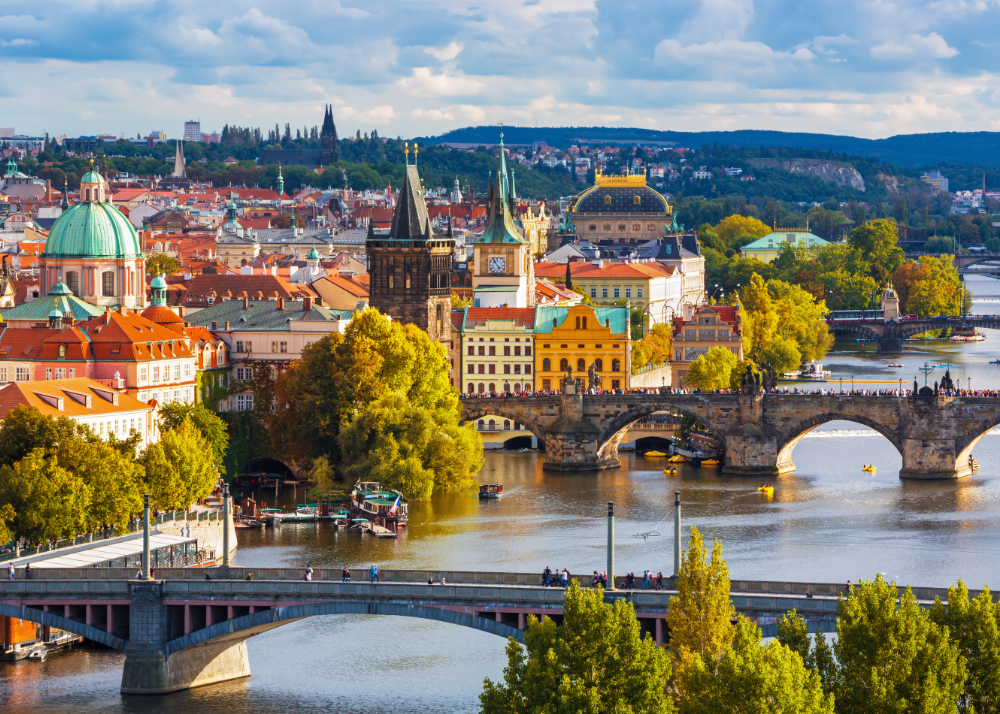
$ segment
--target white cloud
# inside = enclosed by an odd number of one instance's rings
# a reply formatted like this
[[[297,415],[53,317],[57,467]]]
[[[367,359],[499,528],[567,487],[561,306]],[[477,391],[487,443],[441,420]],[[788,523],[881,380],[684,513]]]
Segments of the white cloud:
[[[461,53],[464,48],[464,43],[454,41],[442,48],[435,48],[429,47],[424,49],[424,51],[442,62],[453,60]]]
[[[412,77],[402,79],[398,83],[403,90],[415,95],[448,96],[469,95],[476,94],[484,87],[483,83],[471,78],[444,73],[434,75],[430,67],[418,67],[413,69]]]
[[[661,64],[669,63],[700,64],[708,62],[727,62],[745,69],[748,63],[760,63],[776,61],[791,61],[795,62],[812,60],[817,56],[806,47],[801,46],[790,52],[776,51],[763,42],[747,42],[736,40],[725,40],[685,46],[675,39],[664,39],[655,47],[654,60]]]
[[[959,54],[958,50],[950,46],[939,34],[933,32],[926,36],[915,34],[908,35],[902,42],[888,42],[870,48],[871,56],[876,59],[900,59],[912,57],[942,59],[954,57]]]
[[[416,109],[412,111],[412,115],[419,118],[427,118],[433,121],[452,121],[455,119],[455,115],[450,112],[437,109],[423,110],[425,109]]]

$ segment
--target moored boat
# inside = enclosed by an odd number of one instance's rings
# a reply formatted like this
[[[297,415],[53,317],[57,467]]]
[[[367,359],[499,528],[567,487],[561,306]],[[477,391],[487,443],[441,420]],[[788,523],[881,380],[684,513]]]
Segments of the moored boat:
[[[504,494],[504,488],[502,484],[496,483],[482,484],[479,489],[479,498],[482,500],[490,500],[501,499]]]
[[[349,507],[352,515],[369,519],[374,523],[391,527],[405,526],[407,522],[407,503],[400,492],[384,488],[377,482],[358,482],[352,492]]]

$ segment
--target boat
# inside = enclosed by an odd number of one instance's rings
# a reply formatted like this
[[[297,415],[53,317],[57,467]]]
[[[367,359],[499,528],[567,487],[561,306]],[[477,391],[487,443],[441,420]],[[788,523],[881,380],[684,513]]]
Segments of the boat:
[[[996,360],[993,360],[989,361],[989,364],[995,364],[1000,365],[1000,359]]]
[[[45,660],[46,652],[42,649],[35,649],[28,655],[28,659],[39,660]]]
[[[280,525],[282,518],[285,514],[280,509],[270,508],[260,509],[260,514],[266,525]]]
[[[369,523],[368,519],[362,518],[356,518],[350,520],[350,529],[353,530],[365,531],[368,529]]]
[[[675,454],[668,459],[668,463],[682,463],[686,462],[686,459],[683,455]]]
[[[358,482],[352,492],[349,508],[352,515],[369,519],[373,522],[390,527],[406,526],[407,520],[407,503],[399,491],[384,488],[377,482]]]
[[[903,368],[904,366],[903,364],[897,363],[891,363],[887,365],[885,365],[889,368]]]
[[[873,473],[877,472],[876,471],[876,467],[873,465],[866,465],[862,467],[862,471]]]
[[[769,495],[773,494],[774,487],[770,484],[763,484],[757,488],[757,491],[765,493]]]
[[[669,455],[665,453],[660,451],[653,450],[644,452],[643,456],[649,458],[663,458]]]
[[[805,364],[799,372],[799,378],[817,380],[824,380],[831,375],[830,371],[824,369],[822,363],[816,361],[812,361]]]
[[[675,468],[667,468],[662,471],[667,475],[676,475],[677,473],[677,469]]]
[[[720,465],[720,461],[716,459],[707,459],[702,461],[700,465],[704,467],[716,467]]]
[[[281,514],[281,523],[299,523],[314,522],[318,521],[318,515],[315,509],[300,506],[296,508],[295,512]]]
[[[496,483],[482,484],[479,489],[479,498],[482,500],[492,500],[501,499],[504,494],[504,488],[502,484]]]
[[[983,334],[978,332],[974,329],[970,329],[966,330],[956,330],[949,340],[953,342],[976,342],[983,341],[987,338]]]

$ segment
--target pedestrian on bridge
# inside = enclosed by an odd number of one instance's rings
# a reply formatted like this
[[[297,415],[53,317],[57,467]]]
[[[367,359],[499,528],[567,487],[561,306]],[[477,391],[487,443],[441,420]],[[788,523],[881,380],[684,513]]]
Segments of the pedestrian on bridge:
[[[560,575],[562,588],[566,588],[568,586],[569,574],[568,570],[564,567]]]
[[[376,564],[372,564],[369,572],[370,578],[371,583],[380,582],[379,575],[379,570]]]
[[[347,582],[347,583],[351,582],[350,570],[347,566],[342,569],[342,582]]]
[[[304,581],[311,581],[312,577],[313,570],[311,564],[307,564],[307,568],[304,572]]]
[[[663,590],[663,577],[662,572],[657,572],[656,583],[655,590]]]
[[[595,589],[600,582],[600,576],[598,572],[594,570],[591,583],[591,589]]]
[[[542,584],[547,587],[552,584],[552,573],[551,568],[547,566],[544,570],[542,576]]]
[[[16,571],[12,562],[9,561],[7,571],[9,580],[16,580]]]

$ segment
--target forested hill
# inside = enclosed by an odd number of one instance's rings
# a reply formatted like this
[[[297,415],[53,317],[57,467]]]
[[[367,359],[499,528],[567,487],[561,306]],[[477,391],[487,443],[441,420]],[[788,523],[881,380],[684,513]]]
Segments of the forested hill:
[[[726,146],[749,147],[771,146],[821,150],[866,157],[877,157],[885,162],[906,166],[922,166],[945,162],[951,164],[969,163],[984,166],[1000,166],[1000,132],[952,132],[900,135],[875,140],[846,136],[774,131],[743,130],[724,132],[683,132],[611,127],[529,127],[503,126],[505,142],[511,144],[529,144],[539,140],[563,149],[580,142],[659,144],[665,148],[672,146],[696,147],[716,143]],[[417,139],[428,144],[438,144],[447,142],[495,144],[499,137],[499,129],[496,125],[461,128],[438,136]]]

